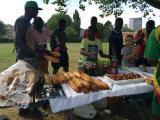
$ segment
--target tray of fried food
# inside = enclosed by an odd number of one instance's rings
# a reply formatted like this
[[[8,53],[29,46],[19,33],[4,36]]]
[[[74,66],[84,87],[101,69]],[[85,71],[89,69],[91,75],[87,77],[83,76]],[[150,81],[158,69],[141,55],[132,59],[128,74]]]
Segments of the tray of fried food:
[[[81,73],[78,72],[77,76],[73,77],[72,79],[68,81],[68,84],[70,87],[71,88],[76,92],[79,93],[83,92],[81,93],[87,93],[91,91],[107,90],[110,89],[108,85],[102,81],[100,80],[96,80],[91,77],[88,75],[84,73]],[[80,77],[79,75],[80,74]]]
[[[127,72],[129,73],[125,73],[111,74],[107,74],[105,75],[106,79],[113,83],[118,84],[133,83],[140,82],[144,82],[146,78],[147,77],[139,73]]]
[[[118,80],[123,80],[136,79],[142,78],[143,77],[139,74],[135,73],[122,73],[118,74],[108,74],[107,76],[111,78],[111,79]]]

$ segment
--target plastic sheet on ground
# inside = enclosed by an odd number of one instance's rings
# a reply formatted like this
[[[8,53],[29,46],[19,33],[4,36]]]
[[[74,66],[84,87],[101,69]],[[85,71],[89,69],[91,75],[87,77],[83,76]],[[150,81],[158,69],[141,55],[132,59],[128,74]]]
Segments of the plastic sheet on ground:
[[[18,61],[7,69],[0,73],[0,107],[6,107],[17,106],[22,108],[26,108],[28,105],[30,101],[30,97],[29,95],[31,92],[33,87],[37,80],[37,76],[36,72],[30,65],[25,62],[21,60]]]

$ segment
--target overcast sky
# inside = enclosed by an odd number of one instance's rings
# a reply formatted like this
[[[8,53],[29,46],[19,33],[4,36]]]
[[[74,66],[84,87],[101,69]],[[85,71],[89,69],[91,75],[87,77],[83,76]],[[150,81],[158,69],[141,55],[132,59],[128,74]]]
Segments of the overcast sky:
[[[24,14],[24,5],[27,0],[1,0],[0,7],[0,18],[5,24],[9,24],[13,25],[17,17],[18,17]],[[98,18],[98,22],[104,23],[108,20],[109,20],[114,24],[115,17],[113,16],[111,16],[103,18],[99,17],[100,12],[102,12],[97,8],[98,7],[94,5],[90,6],[87,6],[85,11],[79,10],[78,7],[78,3],[74,1],[79,1],[77,0],[72,0],[68,7],[68,13],[72,18],[74,10],[77,9],[78,9],[81,19],[81,26],[82,28],[86,28],[88,27],[90,23],[90,19],[92,16],[96,16]],[[38,16],[42,17],[44,19],[45,23],[51,16],[52,15],[56,13],[54,9],[55,9],[55,6],[51,5],[52,4],[47,5],[42,2],[42,0],[37,0],[39,7],[43,8],[43,10],[39,12]],[[127,8],[126,9],[124,13],[123,13],[121,17],[124,19],[124,23],[127,24],[129,23],[129,18],[143,17],[141,12],[138,13],[134,12],[134,10]],[[156,24],[156,26],[160,24],[160,17],[159,19],[160,12],[159,10],[155,10],[157,16],[155,17],[151,16],[150,15],[151,19],[155,20]],[[145,24],[147,20],[147,18],[143,18],[143,27],[145,27]]]

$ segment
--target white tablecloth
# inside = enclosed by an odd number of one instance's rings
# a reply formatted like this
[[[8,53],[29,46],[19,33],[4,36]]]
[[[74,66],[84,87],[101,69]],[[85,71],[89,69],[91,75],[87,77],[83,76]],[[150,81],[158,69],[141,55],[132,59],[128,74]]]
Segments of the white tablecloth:
[[[153,86],[151,85],[147,85],[147,83],[145,82],[140,83],[136,83],[120,85],[115,85],[117,84],[112,85],[111,84],[109,81],[107,81],[109,85],[113,86],[111,90],[105,90],[97,92],[91,92],[87,94],[80,93],[80,94],[75,92],[69,88],[67,89],[65,85],[62,85],[64,90],[65,87],[64,93],[65,91],[66,96],[59,97],[57,98],[53,98],[49,99],[51,108],[53,113],[54,113],[65,110],[73,108],[87,104],[92,103],[106,97],[120,96],[127,95],[132,95],[136,94],[147,93],[153,91]],[[102,79],[101,80],[106,82],[105,78],[103,77],[98,77],[98,79]]]

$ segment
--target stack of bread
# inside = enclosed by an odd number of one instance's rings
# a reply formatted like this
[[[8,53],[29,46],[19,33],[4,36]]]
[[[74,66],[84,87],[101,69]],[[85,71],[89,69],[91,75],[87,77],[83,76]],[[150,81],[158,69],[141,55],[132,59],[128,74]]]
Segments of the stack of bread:
[[[55,75],[50,75],[50,81],[54,82],[52,83],[54,84],[58,84],[67,83],[74,91],[79,93],[80,92],[87,93],[91,91],[105,90],[109,89],[109,86],[107,84],[100,80],[97,80],[82,72],[77,72],[73,71],[75,72],[66,72],[54,74]]]

